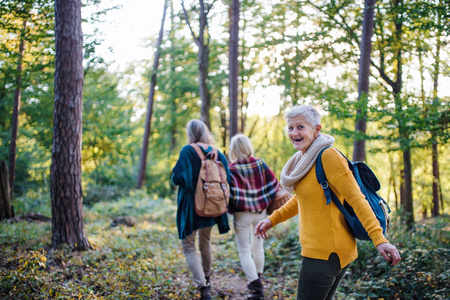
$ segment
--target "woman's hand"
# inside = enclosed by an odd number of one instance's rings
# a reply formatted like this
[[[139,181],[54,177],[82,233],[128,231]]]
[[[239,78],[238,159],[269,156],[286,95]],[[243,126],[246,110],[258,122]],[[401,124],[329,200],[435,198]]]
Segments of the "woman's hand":
[[[383,243],[376,246],[376,247],[378,251],[383,257],[386,260],[390,262],[392,266],[396,265],[401,259],[400,255],[396,247],[389,243]]]
[[[266,218],[266,219],[263,220],[259,222],[255,228],[255,232],[254,233],[258,238],[262,238],[265,239],[268,237],[267,232],[269,230],[274,226],[272,226],[272,222],[271,220]]]

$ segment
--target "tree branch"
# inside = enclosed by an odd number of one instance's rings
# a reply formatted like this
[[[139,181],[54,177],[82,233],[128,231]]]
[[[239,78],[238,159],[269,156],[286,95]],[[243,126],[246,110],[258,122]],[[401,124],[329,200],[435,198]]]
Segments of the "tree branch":
[[[200,46],[200,42],[198,37],[196,37],[194,32],[193,31],[192,27],[190,23],[188,15],[184,5],[184,0],[181,0],[181,4],[185,18],[186,22],[194,40],[197,45]]]

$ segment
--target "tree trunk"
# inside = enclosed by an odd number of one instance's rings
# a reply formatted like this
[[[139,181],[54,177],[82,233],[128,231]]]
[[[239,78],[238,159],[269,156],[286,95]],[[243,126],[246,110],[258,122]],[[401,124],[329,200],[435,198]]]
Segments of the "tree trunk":
[[[27,21],[23,20],[23,26],[21,32],[17,64],[16,85],[14,97],[14,101],[12,118],[11,127],[11,138],[9,158],[9,190],[10,194],[9,198],[12,202],[13,197],[14,183],[15,179],[16,157],[17,145],[18,123],[20,108],[21,95],[22,75],[22,63],[24,52],[24,44],[26,27]]]
[[[201,119],[210,129],[210,117],[209,113],[210,107],[210,97],[208,88],[207,83],[208,78],[209,60],[209,41],[208,37],[205,42],[205,31],[208,26],[207,14],[205,10],[205,5],[203,0],[200,0],[200,24],[198,40],[197,44],[199,48],[198,56],[199,62],[199,90],[202,103],[201,106]]]
[[[208,14],[213,5],[206,6],[203,0],[199,0],[200,11],[199,20],[199,33],[197,38],[191,26],[187,12],[184,6],[184,0],[181,0],[181,3],[185,18],[193,38],[199,49],[198,51],[199,69],[199,89],[200,97],[202,102],[201,107],[201,115],[200,119],[210,128],[210,116],[209,112],[210,108],[210,97],[208,88],[207,83],[208,79],[209,57],[209,38],[207,37],[208,33]]]
[[[394,85],[394,94],[396,105],[396,114],[398,119],[399,129],[399,140],[403,155],[403,180],[401,186],[402,190],[401,195],[401,203],[405,211],[405,219],[407,224],[410,229],[414,222],[414,216],[412,192],[412,174],[411,153],[411,149],[409,136],[406,121],[403,116],[404,116],[403,108],[400,94],[401,86],[401,80]],[[398,56],[398,64],[401,65],[400,58],[400,53]],[[401,75],[401,66],[399,66],[399,72]]]
[[[169,101],[172,113],[170,117],[170,145],[169,152],[168,156],[170,157],[174,151],[176,146],[177,123],[178,115],[175,113],[177,110],[176,96],[171,92]],[[170,62],[170,66],[171,74],[175,74],[175,61],[176,61],[174,53],[175,53],[175,36],[176,32],[175,23],[175,16],[174,9],[173,0],[170,0],[170,29],[168,35],[168,39],[171,45]],[[175,188],[175,186],[171,183],[171,187]],[[174,80],[171,80],[171,84],[173,85]]]
[[[381,77],[392,89],[395,107],[395,117],[398,124],[398,137],[401,150],[402,148],[403,158],[403,167],[400,185],[400,202],[405,210],[405,219],[409,228],[412,228],[414,222],[412,190],[412,178],[411,155],[411,149],[408,122],[405,117],[404,104],[401,97],[402,83],[402,30],[403,22],[401,14],[397,14],[394,18],[395,30],[392,40],[392,42],[398,45],[396,52],[394,55],[396,66],[393,67],[396,70],[395,81],[389,78],[385,71],[385,54],[380,51],[380,66],[377,68]],[[403,0],[396,0],[391,2],[395,9],[400,9],[403,5]]]
[[[227,149],[227,140],[228,132],[227,127],[228,129],[227,122],[227,118],[225,109],[223,109],[220,111],[221,127],[222,128],[223,128],[221,136],[222,136],[222,144],[225,149]]]
[[[83,67],[81,16],[81,0],[55,0],[55,88],[51,174],[52,231],[52,249],[67,243],[70,247],[80,250],[91,249],[92,247],[87,239],[83,225],[81,173],[82,111]]]
[[[209,129],[210,127],[210,118],[209,114],[210,106],[210,97],[207,85],[208,73],[208,69],[209,49],[207,45],[203,45],[205,46],[199,47],[198,57],[199,61],[199,90],[202,103],[201,106],[201,120],[206,124]]]
[[[14,217],[14,212],[13,208],[11,204],[10,192],[8,168],[6,163],[4,161],[0,161],[0,221]]]
[[[371,40],[373,33],[374,19],[374,7],[376,0],[366,0],[363,19],[363,28],[360,46],[361,55],[360,56],[358,91],[358,106],[356,118],[355,131],[358,135],[355,139],[354,144],[353,161],[365,161],[365,140],[367,111],[367,107],[369,91],[369,81],[371,58],[370,60],[372,44]]]
[[[244,65],[246,53],[245,43],[242,39],[241,44],[241,50],[239,54],[241,57],[240,66],[241,74],[242,72],[240,83],[239,93],[240,97],[240,102],[238,96],[238,119],[240,119],[240,123],[238,127],[239,128],[239,132],[243,133],[245,132],[246,118],[246,112],[248,108],[248,103],[247,99],[245,91],[244,93],[245,78],[244,80],[245,69]]]
[[[433,181],[432,185],[433,197],[433,206],[431,212],[433,217],[440,216],[440,208],[439,202],[443,203],[442,198],[440,187],[439,163],[438,158],[439,154],[438,149],[436,133],[436,130],[432,130],[431,134],[432,144],[432,167]],[[433,76],[433,99],[432,112],[433,114],[439,105],[440,105],[438,95],[438,81],[440,70],[440,49],[441,45],[440,32],[437,36],[437,41],[435,59],[435,66]],[[441,22],[440,16],[438,23],[442,23]]]
[[[148,99],[147,112],[145,126],[145,130],[143,139],[143,143],[141,152],[139,172],[138,176],[137,189],[142,189],[145,179],[148,149],[149,138],[151,130],[151,120],[153,112],[153,107],[154,97],[157,75],[157,70],[158,68],[162,42],[166,12],[168,4],[168,0],[165,0],[164,5],[163,12],[157,45],[154,61],[151,79],[151,83],[149,95]]]
[[[440,197],[440,183],[439,172],[438,153],[437,144],[434,140],[432,146],[432,162],[433,182],[432,186],[433,194],[433,198],[432,217],[436,217],[440,215],[439,203]]]
[[[230,139],[238,133],[238,87],[239,65],[238,59],[239,51],[239,7],[240,5],[239,0],[231,0],[230,11],[230,27],[229,50],[229,97],[230,105],[229,103],[230,111]]]
[[[390,170],[390,181],[392,184],[392,189],[394,194],[394,198],[395,208],[397,211],[399,208],[398,201],[398,197],[396,181],[396,177],[395,166],[393,160],[389,154]],[[389,204],[389,201],[388,202]]]
[[[412,196],[412,174],[411,155],[411,151],[409,147],[403,150],[404,168],[404,173],[405,179],[404,177],[405,189],[405,205],[404,207],[406,215],[406,220],[409,227],[412,227],[414,220],[413,199]]]

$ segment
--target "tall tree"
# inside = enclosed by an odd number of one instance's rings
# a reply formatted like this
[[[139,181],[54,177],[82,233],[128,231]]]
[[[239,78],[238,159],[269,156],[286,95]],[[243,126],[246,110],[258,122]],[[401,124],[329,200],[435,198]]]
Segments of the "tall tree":
[[[14,210],[10,200],[9,181],[9,174],[7,165],[4,161],[0,161],[0,221],[14,217]]]
[[[372,63],[377,69],[382,79],[389,85],[394,101],[394,117],[398,125],[398,141],[403,154],[403,166],[401,202],[406,214],[405,220],[410,227],[414,222],[414,216],[412,190],[412,173],[411,152],[410,129],[408,123],[408,112],[405,108],[405,102],[402,96],[403,78],[403,40],[402,40],[404,20],[404,5],[403,0],[395,0],[390,2],[390,14],[392,26],[391,27],[392,31],[391,36],[385,36],[379,35],[379,46],[383,45],[387,45],[392,52],[392,59],[386,61],[386,53],[385,49],[378,48],[380,55],[378,64],[372,61]],[[381,20],[378,24],[381,32],[385,30]],[[391,78],[388,69],[392,69],[394,78]]]
[[[435,217],[440,215],[439,202],[443,203],[441,189],[440,185],[439,164],[439,156],[437,138],[438,135],[437,130],[431,130],[432,154],[432,169],[433,181],[432,185],[433,197],[432,216]],[[440,59],[441,37],[439,34],[437,37],[437,42],[435,58],[435,68],[433,76],[433,103],[432,108],[433,112],[436,110],[440,103],[438,96],[438,84]]]
[[[434,115],[438,115],[438,109],[441,104],[438,95],[439,80],[440,73],[442,38],[443,27],[448,25],[448,21],[446,25],[442,26],[443,19],[448,19],[448,14],[445,18],[445,10],[443,9],[445,6],[444,1],[438,0],[438,6],[442,7],[438,11],[444,11],[437,14],[436,42],[436,51],[434,55],[434,68],[432,76],[433,78],[433,85],[431,113]],[[439,155],[437,138],[442,131],[442,128],[435,128],[431,130],[432,174],[433,178],[432,189],[433,194],[432,209],[432,216],[435,217],[440,215],[440,202],[443,210],[443,202],[439,169]],[[447,5],[447,10],[450,9]]]
[[[11,141],[10,145],[9,166],[9,170],[10,201],[13,199],[13,194],[15,175],[16,156],[17,140],[18,126],[20,106],[21,97],[22,81],[22,64],[24,53],[25,34],[26,30],[27,20],[23,20],[22,30],[21,30],[19,46],[17,66],[16,80],[14,98],[13,110],[11,126]]]
[[[365,138],[366,128],[367,104],[369,92],[369,87],[370,67],[371,61],[370,57],[371,55],[373,28],[374,23],[373,19],[374,15],[374,7],[377,0],[366,0],[364,10],[362,35],[360,45],[360,52],[361,50],[359,65],[358,97],[357,105],[358,107],[356,115],[355,131],[358,134],[354,140],[353,161],[365,161]]]
[[[51,155],[51,137],[52,115],[54,68],[54,1],[48,0],[2,0],[0,4],[0,35],[3,39],[0,48],[0,116],[0,143],[6,147],[0,147],[0,159],[9,161],[10,181],[14,181],[12,191],[17,197],[29,189],[42,188],[47,189],[48,185],[44,185],[44,180],[49,174],[49,169],[36,167],[49,163]]]
[[[238,59],[239,53],[239,16],[240,0],[231,0],[230,7],[230,26],[229,49],[229,102],[230,124],[229,123],[230,131],[230,139],[238,133],[238,87],[239,65]]]
[[[137,184],[137,188],[141,189],[144,183],[146,170],[146,166],[148,153],[148,147],[149,139],[151,128],[151,120],[153,113],[153,106],[154,96],[157,78],[157,71],[159,64],[163,34],[167,8],[168,4],[168,0],[165,0],[164,4],[163,13],[156,50],[151,78],[151,83],[149,95],[148,99],[147,112],[145,126],[145,130],[143,139],[143,143],[141,153],[139,171]]]
[[[192,36],[198,48],[199,76],[199,89],[200,97],[202,102],[201,107],[201,120],[210,128],[210,94],[207,83],[208,81],[209,55],[209,43],[208,20],[208,15],[212,7],[216,0],[212,0],[211,4],[206,3],[202,0],[199,0],[199,30],[198,35],[195,34],[191,25],[188,13],[184,4],[184,0],[181,1],[181,2],[186,22],[190,30]]]
[[[81,25],[81,0],[55,0],[55,91],[53,129],[53,138],[51,172],[52,233],[52,248],[65,244],[76,249],[83,250],[92,248],[85,234],[83,222],[81,174],[82,111],[83,70],[82,56],[83,39]]]
[[[0,137],[5,136],[5,144],[9,143],[9,180],[11,199],[14,193],[20,193],[23,189],[25,181],[29,176],[29,159],[26,152],[31,147],[22,147],[18,142],[18,136],[26,138],[36,134],[39,130],[29,130],[28,123],[36,118],[28,114],[28,108],[31,103],[30,98],[36,99],[35,103],[43,103],[40,93],[43,89],[47,89],[49,95],[53,93],[46,85],[50,80],[43,83],[42,78],[53,78],[53,68],[46,69],[47,64],[53,60],[53,38],[54,19],[53,14],[53,3],[49,4],[49,0],[5,0],[0,2],[0,34],[3,38],[0,48],[0,105],[0,113],[3,117],[0,122]],[[5,147],[4,151],[0,151],[0,159],[6,159]],[[44,48],[48,53],[43,53]],[[42,111],[48,111],[42,107]],[[5,117],[10,114],[11,118]]]
[[[431,130],[431,157],[433,169],[433,208],[431,211],[432,216],[436,217],[440,215],[439,210],[439,202],[442,202],[442,198],[440,181],[439,174],[439,157],[438,144],[436,140],[437,134],[436,130]],[[432,109],[435,110],[439,105],[439,99],[437,95],[438,89],[439,68],[440,60],[441,41],[441,37],[439,35],[437,38],[437,42],[435,60],[435,68],[433,76],[433,104]]]
[[[170,0],[170,27],[168,35],[168,39],[171,41],[170,46],[170,72],[173,73],[175,72],[175,56],[174,58],[175,50],[175,42],[174,44],[176,30],[175,25],[175,21],[174,0]],[[177,127],[176,122],[177,116],[175,113],[171,113],[170,124],[170,146],[169,155],[173,154],[176,144],[176,140],[175,136],[177,132]],[[171,111],[174,112],[176,111],[176,97],[171,93],[169,97],[169,102],[171,106]],[[175,185],[172,186],[175,188]]]

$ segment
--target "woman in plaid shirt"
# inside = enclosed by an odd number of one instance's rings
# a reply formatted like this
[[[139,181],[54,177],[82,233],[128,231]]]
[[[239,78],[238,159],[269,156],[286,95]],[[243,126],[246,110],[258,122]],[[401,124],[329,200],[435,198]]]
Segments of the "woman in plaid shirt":
[[[258,239],[252,234],[257,223],[267,217],[266,209],[274,198],[279,187],[279,183],[273,172],[262,159],[253,157],[254,152],[252,143],[248,137],[242,134],[238,134],[231,139],[230,146],[230,158],[232,162],[229,166],[232,178],[230,187],[231,189],[229,210],[233,214],[235,235],[239,254],[242,267],[247,278],[249,293],[247,299],[264,299],[264,295],[262,283],[260,277],[263,271],[264,265],[264,256],[263,239]]]

